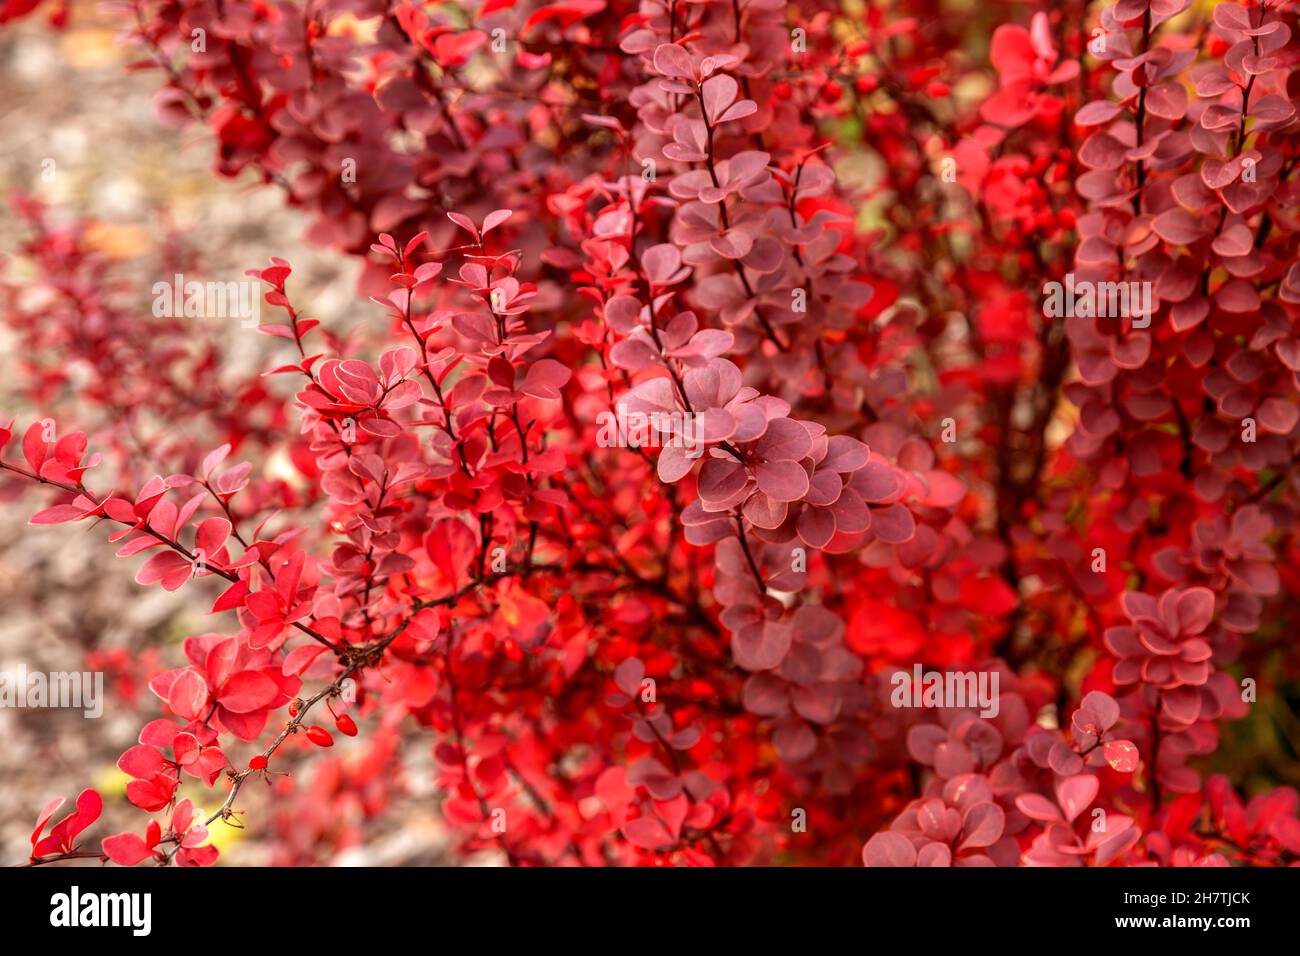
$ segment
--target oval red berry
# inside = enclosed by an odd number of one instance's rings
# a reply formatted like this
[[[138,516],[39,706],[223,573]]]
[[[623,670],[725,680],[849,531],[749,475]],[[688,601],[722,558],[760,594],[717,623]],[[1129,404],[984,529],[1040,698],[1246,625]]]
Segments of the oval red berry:
[[[333,738],[325,728],[314,725],[307,729],[306,733],[309,739],[318,746],[325,747],[329,747],[333,745]]]

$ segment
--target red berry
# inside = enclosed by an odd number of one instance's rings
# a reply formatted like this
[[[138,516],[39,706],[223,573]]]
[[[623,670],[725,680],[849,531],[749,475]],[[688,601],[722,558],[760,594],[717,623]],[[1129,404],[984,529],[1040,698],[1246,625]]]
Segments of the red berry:
[[[249,762],[249,769],[254,770],[264,770],[268,765],[268,760],[263,754],[257,754],[252,757]]]
[[[299,710],[299,700],[294,700],[289,703],[288,710],[291,717],[297,717]]]
[[[307,729],[306,733],[308,738],[317,745],[323,747],[329,747],[333,745],[333,738],[327,730],[317,725],[313,725]]]
[[[820,93],[822,100],[828,103],[833,103],[839,100],[843,93],[843,89],[838,83],[832,82],[827,82],[821,89]]]
[[[866,94],[872,93],[878,88],[879,84],[878,79],[873,75],[867,74],[857,78],[855,82],[855,87],[859,93]]]
[[[347,714],[343,714],[336,717],[336,727],[342,733],[348,736],[357,736],[357,727],[353,719]]]
[[[783,81],[776,84],[773,90],[774,95],[781,100],[789,100],[793,94],[793,88],[790,83]]]

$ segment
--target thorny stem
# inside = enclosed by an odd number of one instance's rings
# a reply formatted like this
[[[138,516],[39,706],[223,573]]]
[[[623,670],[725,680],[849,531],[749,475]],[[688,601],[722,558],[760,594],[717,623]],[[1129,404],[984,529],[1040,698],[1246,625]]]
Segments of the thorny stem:
[[[103,505],[87,489],[40,476],[24,468],[0,460],[0,468],[49,486],[56,487],[64,491],[85,497],[97,506]],[[196,560],[196,556],[181,544],[158,531],[148,524],[147,519],[138,525],[133,525],[128,522],[113,518],[105,513],[104,517],[119,524],[147,533],[193,564]],[[306,634],[336,653],[342,653],[342,649],[311,627],[300,622],[292,622],[292,626]],[[205,562],[205,569],[235,584],[241,580],[238,574]]]
[[[714,129],[709,119],[701,85],[696,92],[697,100],[701,113],[701,119],[706,129],[706,167],[714,188],[721,188],[715,165]],[[789,348],[779,337],[771,324],[755,303],[754,313],[768,339],[783,353]],[[731,261],[746,293],[752,299],[757,299],[756,294],[746,274],[742,263],[737,258]],[[718,204],[720,219],[724,232],[731,228],[725,195]]]
[[[101,853],[81,851],[70,852],[31,859],[23,863],[16,864],[15,868],[32,867],[71,860],[84,859],[97,859],[104,863],[108,862],[108,857]]]
[[[1144,143],[1144,128],[1146,109],[1146,99],[1148,86],[1144,83],[1140,89],[1136,119],[1136,144],[1139,149]],[[1142,193],[1145,180],[1145,167],[1142,159],[1138,159],[1136,168],[1137,190],[1133,199],[1133,210],[1135,215],[1140,214]],[[1148,5],[1144,12],[1142,28],[1142,40],[1141,53],[1145,54],[1149,48],[1151,37],[1151,9]]]
[[[766,592],[766,585],[748,543],[742,516],[738,514],[735,516],[740,544],[747,562],[758,586],[760,595]]]

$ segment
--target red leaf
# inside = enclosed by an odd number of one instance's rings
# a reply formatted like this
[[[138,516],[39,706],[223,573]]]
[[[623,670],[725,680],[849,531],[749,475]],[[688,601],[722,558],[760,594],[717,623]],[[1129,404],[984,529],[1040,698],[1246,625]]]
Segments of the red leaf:
[[[243,606],[245,597],[249,594],[249,583],[242,579],[235,582],[218,597],[211,610],[215,613]]]
[[[153,851],[139,835],[127,832],[107,837],[102,842],[103,852],[114,862],[123,866],[133,866],[153,856]]]
[[[53,506],[40,511],[29,519],[29,524],[38,525],[63,523],[81,518],[84,513],[81,509],[73,505],[67,504]]]
[[[634,845],[642,849],[653,851],[668,848],[676,842],[663,823],[654,817],[640,817],[623,824],[622,831],[624,837]]]
[[[1133,772],[1137,768],[1139,761],[1139,754],[1137,748],[1132,742],[1125,740],[1107,741],[1103,746],[1104,757],[1111,767],[1117,771],[1125,773]]]
[[[25,432],[22,444],[24,456],[34,473],[39,474],[46,457],[46,443],[43,438],[43,425],[39,422],[34,422]]]
[[[279,688],[269,677],[258,671],[243,671],[232,676],[221,688],[219,701],[224,708],[238,714],[249,713],[260,710],[270,705],[279,694]]]
[[[911,841],[901,834],[889,830],[872,836],[863,849],[864,864],[869,867],[913,867],[917,861],[917,853]]]

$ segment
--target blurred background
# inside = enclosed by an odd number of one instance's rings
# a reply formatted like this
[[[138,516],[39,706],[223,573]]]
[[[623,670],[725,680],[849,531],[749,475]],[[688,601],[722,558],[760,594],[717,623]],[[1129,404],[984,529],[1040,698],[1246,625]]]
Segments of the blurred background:
[[[278,191],[212,174],[212,139],[201,124],[183,132],[160,122],[154,108],[159,74],[125,69],[140,54],[117,40],[110,18],[94,2],[74,3],[66,29],[51,29],[45,10],[0,29],[0,282],[20,287],[40,274],[22,248],[33,228],[11,205],[16,194],[46,202],[51,230],[90,220],[83,241],[111,267],[129,272],[137,262],[155,262],[161,246],[182,235],[205,278],[235,279],[277,254],[293,262],[295,298],[330,328],[356,308],[357,261],[304,243],[305,219],[285,205]],[[103,670],[107,702],[101,719],[84,719],[80,710],[0,708],[0,866],[24,862],[35,817],[49,800],[94,786],[105,798],[104,816],[91,833],[95,838],[142,824],[141,812],[125,801],[126,777],[114,763],[159,709],[143,677],[149,669],[183,664],[180,641],[213,626],[199,588],[170,593],[132,582],[139,561],[115,559],[107,530],[82,523],[30,528],[27,517],[48,504],[49,494],[0,478],[0,673]],[[372,824],[360,800],[353,819],[336,822],[364,834],[364,844],[329,858],[313,858],[308,827],[298,862],[353,864],[443,863],[446,838],[430,799],[433,774],[427,743],[397,756],[410,808]],[[0,323],[0,425],[16,415],[22,427],[51,410],[32,407],[22,342],[7,323]],[[266,366],[277,342],[227,321],[205,330],[228,357],[227,373],[247,378]],[[222,850],[221,865],[287,862],[273,859],[250,831],[217,824],[212,837]],[[344,739],[314,774],[337,774],[348,762],[365,760],[361,743]],[[130,283],[143,316],[150,308],[151,271]],[[266,805],[263,786],[244,788],[250,813]],[[60,432],[90,426],[60,414]],[[219,778],[209,807],[216,807],[227,783]],[[293,821],[278,820],[281,840]]]

